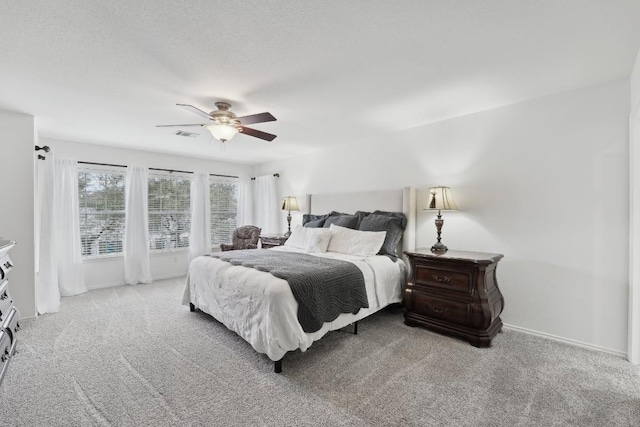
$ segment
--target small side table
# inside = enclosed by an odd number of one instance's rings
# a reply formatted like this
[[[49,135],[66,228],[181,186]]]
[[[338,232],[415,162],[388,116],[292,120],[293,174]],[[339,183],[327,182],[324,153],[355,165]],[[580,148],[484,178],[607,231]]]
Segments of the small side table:
[[[264,249],[268,249],[274,247],[283,245],[286,241],[288,237],[278,236],[260,236],[260,239],[262,243],[262,248]]]
[[[503,255],[486,253],[450,250],[442,254],[432,253],[427,247],[410,252],[405,252],[410,262],[410,277],[404,293],[403,303],[407,310],[405,314],[405,324],[412,326],[420,325],[438,332],[459,336],[477,347],[489,347],[492,340],[502,327],[502,322],[499,316],[504,308],[504,299],[498,287],[496,276],[496,267]]]

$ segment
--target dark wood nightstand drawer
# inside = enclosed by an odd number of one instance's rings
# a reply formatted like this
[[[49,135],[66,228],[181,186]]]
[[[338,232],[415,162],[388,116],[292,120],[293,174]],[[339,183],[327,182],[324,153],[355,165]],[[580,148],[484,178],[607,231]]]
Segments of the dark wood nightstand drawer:
[[[421,265],[415,265],[414,281],[416,285],[426,285],[431,287],[442,288],[448,290],[463,292],[467,294],[471,294],[471,274],[469,273],[458,272],[441,268],[426,267]]]
[[[433,318],[443,319],[449,322],[461,325],[470,325],[471,321],[470,317],[471,311],[470,304],[448,300],[431,296],[414,290],[411,295],[411,311],[420,314]]]

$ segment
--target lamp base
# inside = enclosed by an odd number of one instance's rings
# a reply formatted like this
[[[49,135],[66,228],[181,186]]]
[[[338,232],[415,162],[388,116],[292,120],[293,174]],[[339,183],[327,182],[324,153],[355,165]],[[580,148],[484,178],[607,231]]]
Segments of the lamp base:
[[[284,237],[287,238],[291,235],[291,220],[292,218],[289,210],[289,212],[286,218],[287,218],[288,228],[287,232],[284,233]]]
[[[436,242],[431,248],[431,252],[436,253],[444,253],[448,251],[448,249],[445,245],[440,242]]]

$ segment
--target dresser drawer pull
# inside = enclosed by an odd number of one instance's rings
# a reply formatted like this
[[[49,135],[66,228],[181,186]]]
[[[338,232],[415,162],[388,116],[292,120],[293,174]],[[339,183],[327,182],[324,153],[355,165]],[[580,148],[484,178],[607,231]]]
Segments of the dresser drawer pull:
[[[0,300],[4,300],[8,298],[8,295],[6,291],[1,294],[3,295],[0,295]]]
[[[432,305],[428,305],[431,310],[436,313],[444,313],[448,311],[448,308],[444,307],[436,306]]]
[[[9,353],[9,347],[7,347],[2,355],[0,359],[3,362],[5,362],[11,358],[10,354]]]
[[[433,273],[432,278],[439,282],[443,283],[447,283],[451,281],[452,277],[450,276],[442,276],[434,274]]]

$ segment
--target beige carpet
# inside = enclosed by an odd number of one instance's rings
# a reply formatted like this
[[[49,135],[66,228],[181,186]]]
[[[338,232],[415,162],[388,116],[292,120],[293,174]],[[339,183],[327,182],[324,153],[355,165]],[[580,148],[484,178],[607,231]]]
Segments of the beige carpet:
[[[150,285],[124,286],[92,291],[84,295],[63,299],[60,312],[22,323],[18,352],[0,389],[0,425],[19,426],[260,426],[551,426],[640,426],[640,369],[619,358],[512,331],[498,334],[491,349],[477,349],[466,343],[422,329],[404,326],[401,313],[382,312],[360,322],[359,335],[332,331],[304,353],[296,352],[285,355],[282,374],[273,374],[273,363],[209,316],[180,305],[184,279],[160,281]]]

